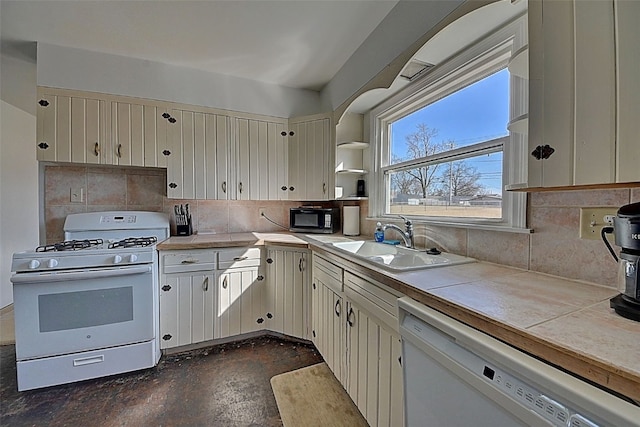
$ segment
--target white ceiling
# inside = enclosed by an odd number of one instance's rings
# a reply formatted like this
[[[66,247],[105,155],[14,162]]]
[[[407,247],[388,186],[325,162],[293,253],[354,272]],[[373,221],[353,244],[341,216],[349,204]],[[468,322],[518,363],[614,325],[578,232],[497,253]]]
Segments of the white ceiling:
[[[157,0],[125,1],[63,1],[1,0],[0,5],[0,32],[3,50],[31,42],[40,42],[138,58],[198,69],[296,88],[320,90],[338,71],[396,4],[398,0],[292,0],[288,1],[258,0],[215,1]]]

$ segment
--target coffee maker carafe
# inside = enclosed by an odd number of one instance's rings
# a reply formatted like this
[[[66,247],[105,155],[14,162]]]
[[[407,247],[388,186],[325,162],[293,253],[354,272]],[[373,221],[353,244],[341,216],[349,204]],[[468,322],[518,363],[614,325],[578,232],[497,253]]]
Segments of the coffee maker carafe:
[[[620,315],[640,322],[640,202],[622,206],[618,211],[613,221],[613,227],[605,227],[602,234],[603,240],[611,253],[618,263],[617,289],[622,293],[610,300],[610,306]],[[619,259],[604,234],[614,232],[616,245],[621,247]]]

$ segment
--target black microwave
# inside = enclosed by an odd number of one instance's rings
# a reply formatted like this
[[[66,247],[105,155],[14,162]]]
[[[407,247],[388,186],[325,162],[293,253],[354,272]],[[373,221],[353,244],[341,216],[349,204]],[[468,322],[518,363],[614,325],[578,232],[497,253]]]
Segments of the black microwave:
[[[322,208],[300,207],[290,209],[290,226],[289,230],[293,232],[320,233],[325,233],[329,234],[337,232],[340,226],[340,208]]]

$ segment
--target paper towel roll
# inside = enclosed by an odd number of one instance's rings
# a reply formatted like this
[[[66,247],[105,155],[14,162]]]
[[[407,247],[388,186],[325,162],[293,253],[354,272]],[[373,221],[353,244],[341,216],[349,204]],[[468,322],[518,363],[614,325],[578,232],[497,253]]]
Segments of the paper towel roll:
[[[355,236],[360,234],[359,226],[360,212],[360,206],[345,206],[343,209],[343,235]]]

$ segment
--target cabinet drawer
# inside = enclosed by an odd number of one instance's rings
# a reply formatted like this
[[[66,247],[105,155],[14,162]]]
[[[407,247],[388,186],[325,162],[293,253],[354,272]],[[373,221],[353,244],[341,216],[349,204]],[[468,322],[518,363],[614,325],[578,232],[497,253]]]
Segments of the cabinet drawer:
[[[168,274],[171,273],[175,273],[199,271],[210,271],[216,269],[216,252],[209,250],[202,250],[198,251],[179,251],[172,253],[161,254],[161,259],[162,273]]]
[[[314,254],[313,257],[313,268],[321,271],[325,274],[334,279],[342,283],[343,275],[343,269],[320,257]]]
[[[218,253],[218,269],[223,270],[231,268],[249,267],[260,266],[261,258],[261,250],[257,247],[241,247],[243,248],[226,249]]]
[[[344,279],[345,284],[344,289],[345,295],[353,302],[370,314],[383,322],[393,330],[398,330],[397,319],[397,300],[398,296],[366,280],[360,278],[348,272],[345,272]]]

